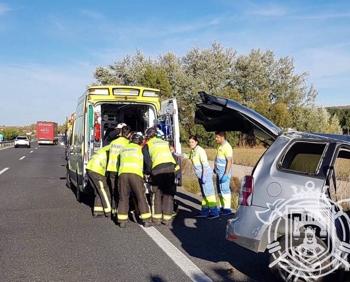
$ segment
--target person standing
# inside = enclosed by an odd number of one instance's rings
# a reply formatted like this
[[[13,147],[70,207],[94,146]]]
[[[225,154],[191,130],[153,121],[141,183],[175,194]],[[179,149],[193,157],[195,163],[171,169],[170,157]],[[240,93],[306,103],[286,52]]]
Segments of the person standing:
[[[110,195],[108,186],[107,185],[106,171],[108,159],[108,155],[110,147],[108,144],[107,146],[103,147],[96,152],[89,161],[86,168],[87,174],[89,181],[93,188],[94,192],[94,199],[93,214],[94,216],[105,215],[106,217],[110,215],[111,211]]]
[[[152,209],[152,219],[155,225],[162,223],[166,225],[170,225],[173,216],[174,208],[174,197],[176,192],[175,177],[175,172],[176,162],[170,150],[168,142],[157,137],[157,130],[154,126],[146,130],[147,143],[144,145],[143,150],[145,161],[145,173],[151,175],[152,188],[154,195],[154,199]]]
[[[231,205],[231,195],[230,184],[232,163],[232,159],[233,151],[231,145],[227,141],[225,132],[217,131],[215,134],[215,140],[218,145],[217,150],[217,154],[215,160],[214,170],[216,174],[216,180],[218,193],[221,206],[221,215],[228,215],[232,214]]]
[[[211,219],[219,217],[219,211],[217,207],[217,203],[213,181],[213,172],[209,164],[206,152],[202,147],[198,145],[198,138],[193,135],[189,137],[189,144],[191,151],[189,157],[191,161],[196,175],[198,179],[201,190],[203,200],[202,198],[201,213],[196,217],[205,217]]]
[[[143,166],[144,162],[141,144],[143,141],[143,136],[135,132],[131,137],[130,143],[123,148],[120,153],[120,162],[118,170],[118,186],[119,198],[117,218],[121,228],[125,228],[128,219],[129,205],[129,198],[131,191],[135,195],[140,213],[140,217],[143,222],[145,227],[150,227],[151,214],[149,206],[147,202],[143,176]]]
[[[118,190],[117,186],[118,180],[117,181],[118,172],[118,168],[119,162],[118,164],[119,155],[121,151],[129,142],[130,129],[125,123],[121,123],[117,125],[118,137],[110,143],[109,159],[108,161],[107,170],[109,174],[109,178],[111,187],[111,191],[112,213],[115,214],[116,210],[116,205],[118,202]]]

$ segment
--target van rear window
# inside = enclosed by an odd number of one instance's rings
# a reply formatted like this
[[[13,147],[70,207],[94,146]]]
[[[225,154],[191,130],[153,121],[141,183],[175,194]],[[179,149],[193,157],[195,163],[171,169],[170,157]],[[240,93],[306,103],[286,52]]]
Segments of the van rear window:
[[[320,164],[321,159],[326,146],[326,144],[322,143],[297,142],[290,147],[285,155],[281,161],[280,168],[302,173],[309,174],[317,174]]]

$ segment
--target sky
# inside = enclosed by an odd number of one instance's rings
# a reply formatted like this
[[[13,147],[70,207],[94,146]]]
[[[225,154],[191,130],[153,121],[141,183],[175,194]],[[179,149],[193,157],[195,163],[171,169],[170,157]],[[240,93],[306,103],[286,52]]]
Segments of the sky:
[[[232,48],[240,55],[248,54],[253,49],[272,50],[278,58],[288,56],[294,59],[296,73],[308,72],[308,83],[318,90],[316,104],[321,106],[350,105],[350,1],[251,1],[237,0],[147,1],[87,0],[81,1],[67,0],[54,1],[34,0],[28,1],[0,0],[0,125],[25,125],[34,123],[38,120],[48,120],[63,123],[66,117],[75,110],[78,97],[83,93],[87,85],[95,81],[93,75],[95,67],[108,65],[140,50],[147,56],[154,58],[169,51],[181,56],[194,47],[207,48],[214,42],[220,43],[226,48]]]

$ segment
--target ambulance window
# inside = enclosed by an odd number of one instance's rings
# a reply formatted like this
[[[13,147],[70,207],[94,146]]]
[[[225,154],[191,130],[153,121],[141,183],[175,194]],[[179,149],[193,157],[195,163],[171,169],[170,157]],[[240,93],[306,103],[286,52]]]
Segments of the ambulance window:
[[[138,96],[139,94],[139,90],[137,89],[120,88],[115,88],[114,90],[113,88],[113,94],[119,96]]]
[[[102,88],[104,89],[96,88],[98,89],[91,88],[93,89],[89,89],[89,94],[92,95],[109,95],[109,93],[108,89]]]

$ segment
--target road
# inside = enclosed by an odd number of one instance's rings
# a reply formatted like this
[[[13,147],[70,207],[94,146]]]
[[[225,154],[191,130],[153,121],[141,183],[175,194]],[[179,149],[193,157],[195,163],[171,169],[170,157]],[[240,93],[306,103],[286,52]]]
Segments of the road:
[[[180,208],[177,216],[170,228],[164,226],[152,227],[146,230],[134,222],[130,222],[126,229],[121,229],[108,218],[93,218],[87,201],[80,203],[76,201],[73,192],[65,186],[65,171],[64,148],[60,146],[38,146],[34,143],[30,149],[21,148],[0,150],[0,260],[1,270],[0,281],[192,281],[272,281],[267,269],[267,260],[264,254],[253,254],[224,239],[226,218],[222,218],[210,221],[193,217],[199,208],[199,201],[195,196],[180,190],[178,194]]]

